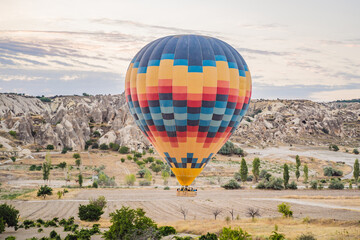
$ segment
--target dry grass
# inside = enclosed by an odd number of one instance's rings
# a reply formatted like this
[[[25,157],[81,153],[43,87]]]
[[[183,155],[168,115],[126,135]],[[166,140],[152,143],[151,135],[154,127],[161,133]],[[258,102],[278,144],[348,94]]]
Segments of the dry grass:
[[[83,227],[92,227],[94,223],[95,224],[100,224],[100,228],[110,228],[111,224],[112,225],[109,219],[101,219],[98,221],[92,222],[88,222],[79,220],[79,225]]]
[[[303,195],[289,195],[285,196],[280,197],[282,198],[299,199],[322,199],[331,200],[333,199],[338,200],[349,199],[353,199],[360,200],[360,196],[325,196],[317,195],[319,196]]]
[[[235,220],[227,224],[225,220],[199,220],[181,221],[164,223],[159,225],[170,225],[175,227],[178,232],[182,232],[200,235],[210,232],[216,233],[220,232],[223,227],[240,227],[250,233],[251,235],[260,237],[269,236],[274,229],[275,223],[278,227],[278,231],[285,234],[288,239],[294,239],[303,233],[308,233],[310,232],[315,235],[318,240],[343,239],[360,239],[360,226],[359,222],[353,221],[343,221],[325,220],[321,219],[317,220],[307,219],[303,220],[297,219],[271,218],[269,219],[257,219],[254,221],[247,219]]]
[[[50,195],[46,196],[46,200],[42,197],[37,197],[37,190],[21,195],[16,198],[18,200],[44,200],[44,201],[49,200],[54,200],[58,199],[57,191],[62,191],[65,189],[63,188],[53,188],[52,195]],[[66,193],[65,194],[65,195],[60,198],[62,199],[73,199],[77,195],[80,190],[81,189],[66,189],[70,192]]]

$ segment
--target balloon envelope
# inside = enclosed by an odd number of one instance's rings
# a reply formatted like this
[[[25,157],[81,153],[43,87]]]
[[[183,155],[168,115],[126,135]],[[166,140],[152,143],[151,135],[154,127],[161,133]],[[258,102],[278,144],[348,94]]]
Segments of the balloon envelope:
[[[248,108],[251,95],[251,77],[248,67],[240,54],[228,44],[220,40],[210,37],[194,35],[177,35],[158,39],[148,44],[137,53],[131,62],[126,75],[125,88],[126,100],[137,125],[159,153],[168,163],[181,185],[190,185],[203,169],[209,161],[229,138],[238,126]]]

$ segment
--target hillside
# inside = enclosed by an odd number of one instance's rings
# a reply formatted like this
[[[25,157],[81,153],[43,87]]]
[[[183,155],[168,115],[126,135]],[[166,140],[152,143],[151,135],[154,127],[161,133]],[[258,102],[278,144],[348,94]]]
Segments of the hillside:
[[[56,149],[60,150],[64,147],[71,147],[75,150],[84,149],[87,141],[91,140],[100,144],[113,142],[123,145],[130,146],[135,149],[146,147],[150,144],[136,127],[126,105],[124,94],[118,95],[72,96],[53,97],[51,102],[42,102],[39,98],[8,94],[0,94],[0,143],[5,148],[9,149],[20,145],[27,148],[34,149],[54,145]],[[320,103],[304,100],[252,100],[248,113],[233,136],[232,141],[251,146],[263,146],[289,144],[315,145],[327,145],[331,143],[357,148],[360,140],[360,103],[355,102],[345,103],[340,102]],[[16,131],[16,137],[10,136],[9,131]]]

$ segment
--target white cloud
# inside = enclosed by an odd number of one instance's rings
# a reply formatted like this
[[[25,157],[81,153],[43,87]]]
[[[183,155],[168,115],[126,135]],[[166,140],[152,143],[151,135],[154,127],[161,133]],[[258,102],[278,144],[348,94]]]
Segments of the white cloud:
[[[325,91],[315,92],[310,95],[310,97],[312,100],[319,101],[327,101],[342,100],[346,100],[355,99],[360,97],[360,89],[344,89],[346,90],[341,90]]]
[[[80,75],[65,75],[59,79],[62,79],[60,80],[66,81],[70,81],[75,80],[80,78]]]
[[[10,81],[18,80],[23,81],[31,81],[43,79],[47,79],[43,77],[28,76],[24,75],[0,75],[0,80],[7,81],[7,82]]]

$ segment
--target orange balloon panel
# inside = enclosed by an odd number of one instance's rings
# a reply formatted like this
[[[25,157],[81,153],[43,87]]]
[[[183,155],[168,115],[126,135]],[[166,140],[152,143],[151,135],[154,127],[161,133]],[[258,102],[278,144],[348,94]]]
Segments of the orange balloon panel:
[[[235,49],[223,41],[209,37],[193,35],[177,35],[158,39],[150,43],[138,52],[131,62],[126,75],[125,88],[126,99],[131,113],[140,129],[170,166],[181,185],[190,185],[210,160],[218,151],[236,129],[248,109],[251,95],[251,76],[245,61]]]

